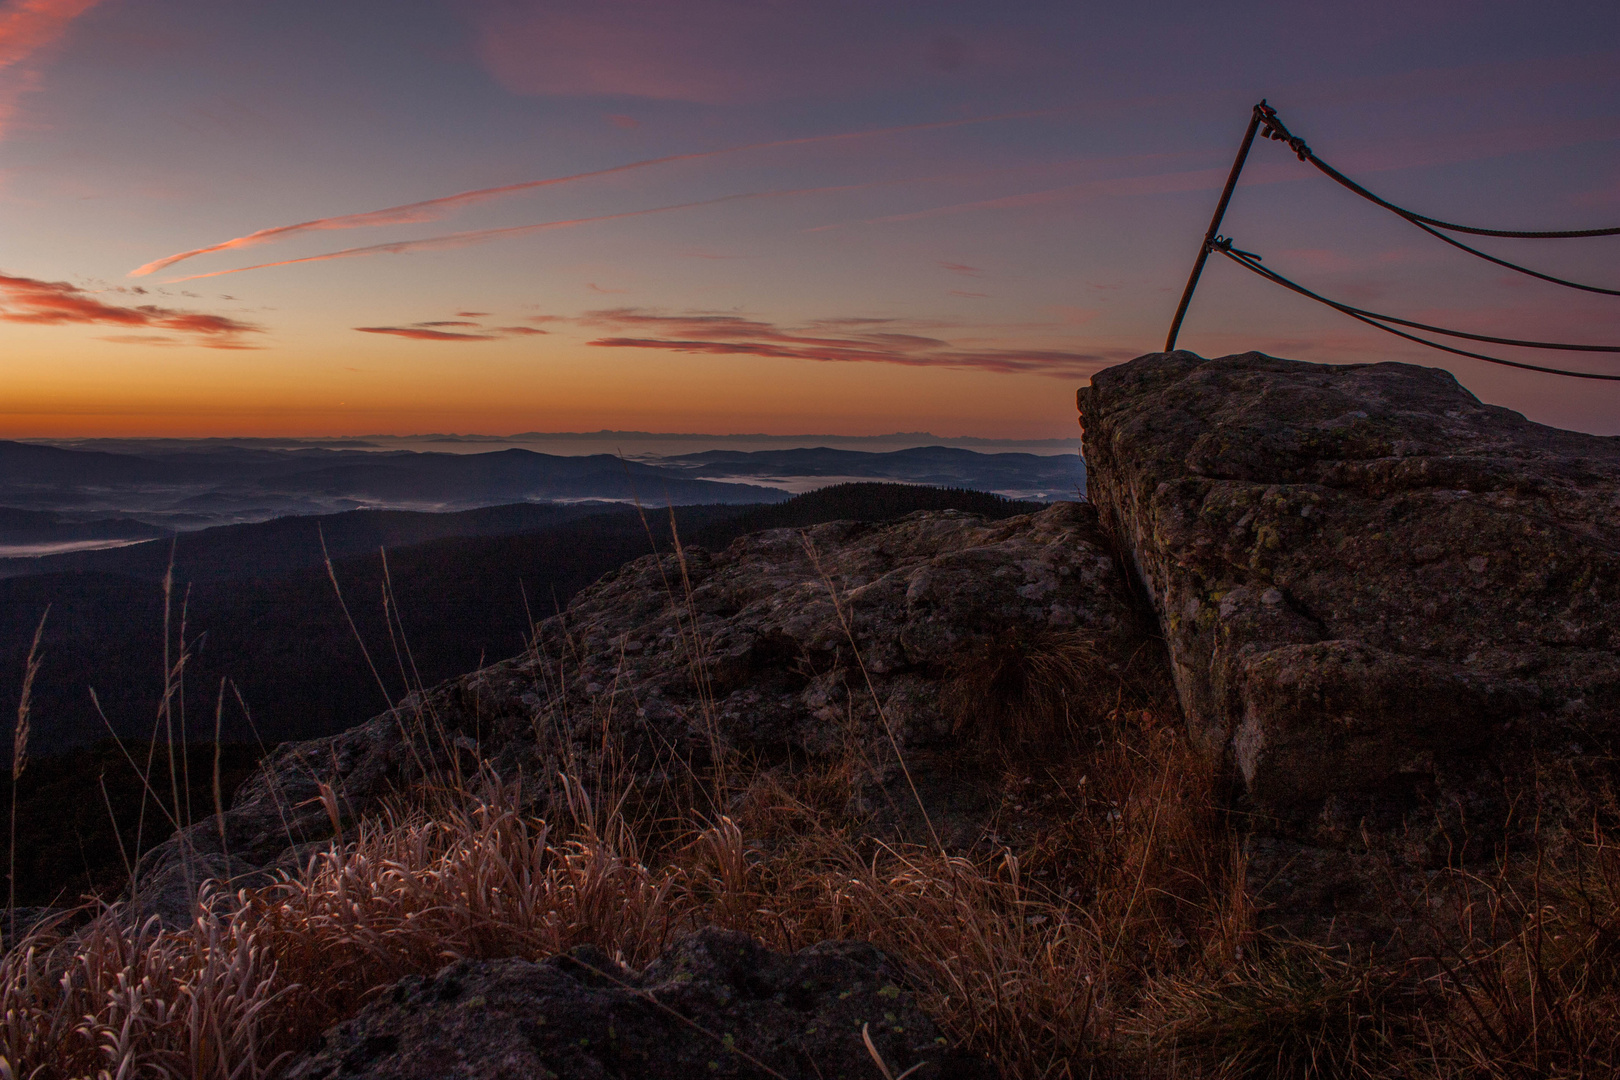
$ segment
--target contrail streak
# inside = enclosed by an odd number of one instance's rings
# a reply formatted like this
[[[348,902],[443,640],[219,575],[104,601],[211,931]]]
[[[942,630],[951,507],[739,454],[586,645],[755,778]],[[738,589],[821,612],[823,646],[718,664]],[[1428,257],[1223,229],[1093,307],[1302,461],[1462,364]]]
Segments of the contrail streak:
[[[857,190],[895,181],[827,187],[740,193],[705,200],[583,218],[567,219],[492,229],[471,231],[343,249],[323,254],[167,279],[162,284],[170,284],[234,274],[254,270],[336,259],[382,254],[395,254],[466,246],[529,233],[623,219],[744,200]]]
[[[145,276],[185,260],[205,254],[254,246],[299,233],[429,221],[438,219],[451,210],[469,204],[529,190],[666,164],[756,150],[873,137],[1056,114],[1066,110],[1056,108],[853,132],[803,137],[660,157],[588,172],[468,191],[452,195],[355,214],[330,217],[261,230],[211,245],[178,253],[148,263],[130,272],[129,277]]]

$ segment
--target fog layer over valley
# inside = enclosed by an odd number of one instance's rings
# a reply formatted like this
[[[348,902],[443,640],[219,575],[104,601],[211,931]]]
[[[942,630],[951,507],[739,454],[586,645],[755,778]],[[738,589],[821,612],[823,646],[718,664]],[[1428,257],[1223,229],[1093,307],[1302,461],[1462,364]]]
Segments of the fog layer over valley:
[[[1072,498],[1084,487],[1084,468],[1076,453],[990,453],[939,445],[873,450],[815,447],[691,450],[696,444],[659,443],[680,453],[541,453],[519,447],[472,453],[460,442],[454,452],[378,449],[369,441],[275,445],[266,440],[97,440],[67,446],[0,441],[0,506],[30,514],[0,508],[0,545],[15,547],[126,539],[292,515],[328,514],[367,508],[447,512],[521,502],[597,502],[688,505],[770,502],[842,480],[873,480],[958,487],[1041,501]],[[576,443],[568,445],[601,451],[605,446]],[[44,554],[43,548],[0,555]]]

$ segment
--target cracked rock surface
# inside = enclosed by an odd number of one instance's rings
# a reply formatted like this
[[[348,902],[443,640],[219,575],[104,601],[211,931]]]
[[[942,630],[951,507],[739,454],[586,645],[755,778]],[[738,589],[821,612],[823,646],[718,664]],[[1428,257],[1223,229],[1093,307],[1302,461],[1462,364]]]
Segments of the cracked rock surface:
[[[1620,440],[1553,429],[1477,400],[1446,371],[1394,363],[1326,367],[1250,353],[1213,359],[1179,352],[1149,355],[1099,373],[1079,395],[1091,498],[1150,593],[1171,654],[1175,684],[1195,740],[1233,765],[1254,805],[1297,836],[1325,838],[1366,818],[1406,809],[1414,795],[1474,792],[1509,748],[1563,753],[1613,733],[1620,698]]]

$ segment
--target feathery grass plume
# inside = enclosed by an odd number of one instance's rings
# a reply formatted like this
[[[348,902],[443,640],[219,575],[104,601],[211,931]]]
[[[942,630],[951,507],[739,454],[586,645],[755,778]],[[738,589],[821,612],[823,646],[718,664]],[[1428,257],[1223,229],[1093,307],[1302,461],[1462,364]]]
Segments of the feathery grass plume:
[[[16,883],[16,831],[18,783],[27,763],[27,752],[31,726],[31,697],[33,685],[43,660],[39,655],[39,648],[50,609],[47,605],[36,628],[26,660],[14,731],[11,774],[10,831],[8,884],[8,923],[5,936],[7,942],[15,937]]]

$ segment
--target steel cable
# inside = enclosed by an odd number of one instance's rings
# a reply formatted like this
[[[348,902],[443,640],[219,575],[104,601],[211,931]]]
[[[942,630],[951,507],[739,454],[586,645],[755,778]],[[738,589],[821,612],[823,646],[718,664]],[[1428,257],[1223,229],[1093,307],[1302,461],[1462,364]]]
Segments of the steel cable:
[[[1260,255],[1233,249],[1230,239],[1220,237],[1208,248],[1223,255],[1261,277],[1385,332],[1438,350],[1498,365],[1570,377],[1606,381],[1620,381],[1620,376],[1560,369],[1514,361],[1460,349],[1404,332],[1385,322],[1455,337],[1516,346],[1613,353],[1620,353],[1620,346],[1600,346],[1526,341],[1478,335],[1419,323],[1358,308],[1323,296],[1262,265]]]
[[[1383,199],[1332,167],[1315,155],[1302,138],[1293,135],[1279,119],[1275,110],[1263,102],[1255,107],[1266,138],[1287,143],[1299,159],[1310,163],[1332,179],[1359,195],[1413,222],[1451,231],[1502,238],[1545,239],[1584,238],[1620,235],[1620,227],[1580,230],[1539,231],[1485,229],[1452,223],[1419,214]]]
[[[1491,356],[1449,346],[1395,328],[1400,326],[1456,338],[1519,347],[1581,352],[1620,353],[1620,346],[1590,345],[1522,340],[1460,331],[1370,311],[1327,298],[1261,265],[1261,256],[1233,249],[1230,241],[1217,233],[1255,136],[1285,143],[1301,162],[1307,162],[1350,191],[1391,212],[1445,243],[1493,264],[1550,283],[1599,295],[1620,296],[1620,290],[1585,284],[1548,274],[1484,252],[1447,234],[1443,230],[1490,237],[1526,239],[1557,239],[1620,236],[1620,228],[1539,231],[1486,229],[1449,222],[1418,213],[1383,199],[1319,158],[1302,138],[1293,134],[1264,99],[1253,108],[1246,133],[1172,321],[1165,348],[1172,351],[1207,255],[1215,250],[1267,280],[1391,334],[1437,350],[1493,364],[1577,378],[1620,382],[1620,376],[1559,369]]]

